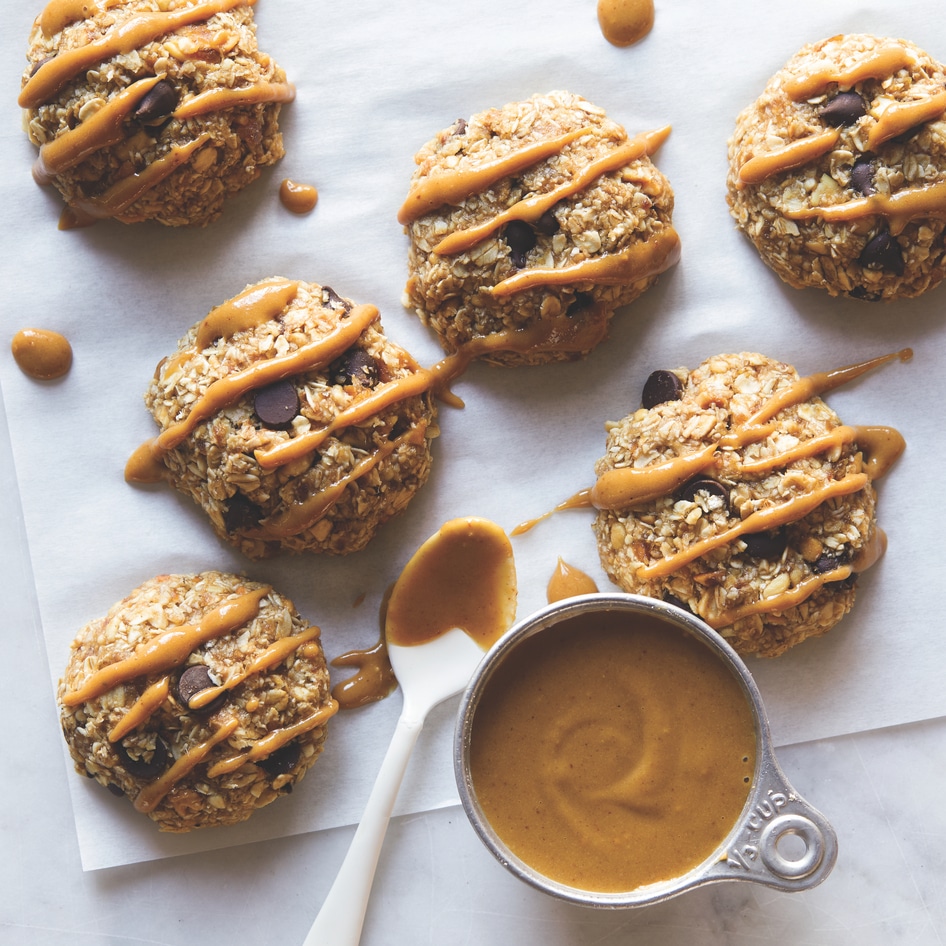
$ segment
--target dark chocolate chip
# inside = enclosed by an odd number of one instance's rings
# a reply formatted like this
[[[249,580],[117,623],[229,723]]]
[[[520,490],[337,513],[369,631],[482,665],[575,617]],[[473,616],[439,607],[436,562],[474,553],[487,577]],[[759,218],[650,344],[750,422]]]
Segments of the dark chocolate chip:
[[[203,665],[193,665],[185,669],[180,675],[177,682],[177,694],[179,702],[189,709],[191,700],[200,693],[217,686],[213,680],[207,667]],[[199,708],[198,712],[209,713],[214,712],[226,699],[225,694],[221,694],[210,703]]]
[[[888,271],[898,276],[902,276],[905,269],[902,251],[898,242],[888,231],[883,230],[871,239],[864,248],[859,259],[860,264],[868,269]]]
[[[331,309],[342,309],[347,311],[349,307],[348,303],[331,288],[327,286],[322,286],[322,295],[327,298],[325,300]]]
[[[862,286],[856,286],[847,294],[851,297],[862,301],[875,302],[881,301],[882,297],[879,293],[873,292]]]
[[[242,494],[238,493],[229,499],[223,514],[224,527],[228,534],[256,528],[259,524],[262,514],[260,507],[253,503]]]
[[[294,384],[287,380],[282,380],[261,389],[256,392],[254,400],[254,409],[260,420],[268,427],[277,429],[286,427],[297,415],[299,408],[299,398]]]
[[[35,62],[31,68],[30,73],[30,77],[34,76],[43,66],[56,57],[54,56],[47,56]]]
[[[124,791],[119,785],[110,782],[106,786],[107,790],[112,794],[117,797],[124,797]]]
[[[566,312],[567,316],[574,317],[579,315],[588,309],[594,304],[594,297],[588,293],[576,292],[573,300],[569,305]]]
[[[531,227],[523,221],[513,220],[506,226],[504,235],[506,241],[510,248],[513,265],[520,269],[526,266],[526,254],[536,246],[536,236]]]
[[[676,495],[677,498],[694,502],[697,493],[702,492],[710,496],[715,496],[723,500],[724,506],[727,512],[729,507],[729,492],[728,488],[716,480],[706,477],[696,477],[681,486]]]
[[[454,124],[452,130],[452,136],[465,136],[468,125],[467,121],[459,117]]]
[[[842,556],[826,552],[821,554],[817,560],[811,564],[812,571],[816,574],[824,574],[834,570],[842,566],[845,562]]]
[[[683,391],[683,384],[676,374],[668,370],[658,369],[650,374],[643,387],[641,399],[642,406],[646,409],[650,409],[659,404],[680,399]]]
[[[870,196],[876,192],[873,182],[874,174],[874,165],[872,159],[861,155],[856,161],[852,168],[851,175],[851,184],[854,190],[863,196]]]
[[[292,772],[299,762],[301,752],[301,748],[298,743],[291,742],[277,750],[267,757],[258,761],[258,765],[271,776],[275,777]]]
[[[828,125],[834,127],[853,125],[857,120],[866,114],[867,110],[865,102],[857,92],[847,91],[838,94],[821,108],[819,114],[822,120]]]
[[[332,383],[340,385],[357,384],[367,387],[372,387],[378,382],[378,366],[372,357],[362,349],[356,347],[348,350],[332,364],[329,373]]]
[[[113,743],[115,750],[123,766],[132,777],[139,779],[153,779],[162,773],[167,767],[170,760],[170,752],[167,746],[161,738],[156,735],[153,749],[150,753],[144,752],[139,746],[133,746],[133,756],[122,742]]]
[[[560,228],[559,222],[552,209],[548,209],[534,223],[535,230],[544,235],[551,236],[558,232]]]
[[[135,120],[147,124],[161,121],[170,115],[176,107],[179,100],[179,93],[173,84],[166,80],[159,80],[145,95],[140,101],[131,116]]]
[[[744,534],[741,538],[746,547],[746,552],[754,558],[774,560],[781,556],[787,545],[787,539],[783,529],[774,531]]]

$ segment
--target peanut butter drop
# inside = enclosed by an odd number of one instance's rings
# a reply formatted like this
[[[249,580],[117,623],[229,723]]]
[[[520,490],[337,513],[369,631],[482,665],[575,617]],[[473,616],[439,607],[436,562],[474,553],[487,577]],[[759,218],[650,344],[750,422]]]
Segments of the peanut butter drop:
[[[313,185],[298,183],[287,178],[282,181],[279,192],[280,201],[285,208],[291,212],[300,215],[310,213],[315,207],[318,200],[318,191]]]
[[[653,0],[598,0],[597,15],[600,28],[605,39],[613,45],[623,47],[632,45],[643,39],[651,30],[654,24],[655,12]]]
[[[70,369],[73,357],[72,349],[68,340],[58,332],[42,329],[27,328],[19,331],[14,335],[11,345],[12,354],[19,368],[30,377],[40,380],[51,380],[64,376]]]

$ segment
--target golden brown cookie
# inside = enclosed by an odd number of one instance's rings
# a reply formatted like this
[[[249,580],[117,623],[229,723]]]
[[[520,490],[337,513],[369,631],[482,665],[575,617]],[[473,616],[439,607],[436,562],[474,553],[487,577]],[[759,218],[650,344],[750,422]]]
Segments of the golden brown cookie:
[[[889,358],[801,379],[793,367],[759,354],[746,352],[713,356],[694,370],[655,371],[644,386],[641,409],[607,426],[607,453],[596,465],[597,482],[590,497],[599,511],[593,526],[603,567],[624,590],[679,603],[715,627],[740,653],[773,657],[806,638],[826,632],[853,606],[857,575],[882,555],[886,539],[876,523],[874,479],[884,472],[904,447],[899,433],[887,427],[846,427],[818,395]]]
[[[53,183],[68,204],[62,226],[75,226],[110,217],[129,223],[152,219],[167,225],[205,225],[220,216],[225,201],[260,176],[261,169],[276,162],[284,154],[278,120],[281,104],[294,98],[294,90],[273,60],[258,49],[251,3],[246,0],[179,0],[173,4],[156,0],[98,0],[88,3],[50,2],[33,24],[20,98],[29,137],[40,149],[33,173],[39,183]]]
[[[729,146],[728,199],[733,217],[758,250],[763,260],[791,287],[821,287],[832,295],[880,301],[917,296],[940,282],[946,272],[946,223],[942,211],[946,188],[946,68],[910,42],[851,33],[803,47],[769,82],[760,97],[739,115]]]
[[[262,584],[218,571],[191,575],[161,575],[142,584],[104,615],[81,629],[72,645],[70,659],[58,689],[61,726],[77,770],[131,801],[164,831],[182,832],[201,827],[237,823],[292,789],[318,757],[326,736],[326,724],[338,707],[330,695],[328,672],[319,639],[319,630],[300,617],[291,601]]]
[[[398,217],[410,237],[409,272],[404,303],[437,333],[445,350],[508,365],[570,360],[588,353],[605,338],[615,309],[634,300],[679,258],[679,240],[672,226],[673,191],[649,157],[665,139],[669,128],[632,138],[600,108],[572,93],[557,91],[479,113],[440,132],[417,153],[410,191]]]
[[[429,440],[437,434],[431,375],[384,335],[375,306],[354,304],[325,286],[275,277],[251,286],[210,312],[181,339],[176,351],[160,362],[144,399],[162,432],[135,452],[125,471],[128,481],[167,481],[203,507],[218,535],[254,559],[282,550],[348,553],[362,549],[385,521],[403,510],[428,477],[431,459]]]

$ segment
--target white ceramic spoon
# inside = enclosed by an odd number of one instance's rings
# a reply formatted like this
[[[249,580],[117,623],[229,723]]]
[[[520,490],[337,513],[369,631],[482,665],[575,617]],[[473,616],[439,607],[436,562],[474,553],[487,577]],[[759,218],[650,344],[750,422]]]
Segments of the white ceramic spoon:
[[[452,584],[463,586],[467,601],[490,596],[497,605],[500,632],[510,626],[515,614],[516,584],[512,553],[504,533],[485,519],[452,520],[420,547],[396,583],[390,599],[386,632],[389,658],[403,694],[403,705],[392,739],[346,857],[318,915],[304,941],[304,946],[358,946],[375,871],[389,820],[412,751],[429,712],[440,703],[463,690],[486,652],[464,629],[452,628],[422,643],[403,646],[392,642],[391,617],[396,603],[398,612],[409,614],[418,592],[438,569],[452,574]],[[461,562],[451,561],[450,548],[457,548],[456,540],[475,539],[478,545]],[[478,549],[501,556],[483,569],[476,569]],[[443,610],[450,612],[450,590],[440,587],[448,601]],[[427,594],[436,594],[439,589],[427,587]]]

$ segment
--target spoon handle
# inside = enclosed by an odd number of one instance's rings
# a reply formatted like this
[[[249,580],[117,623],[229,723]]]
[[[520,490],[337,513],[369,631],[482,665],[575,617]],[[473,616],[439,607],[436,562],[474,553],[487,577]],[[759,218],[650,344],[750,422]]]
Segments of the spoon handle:
[[[401,714],[359,824],[338,874],[302,946],[358,946],[376,867],[391,814],[412,751],[425,721],[416,717],[407,719]]]

